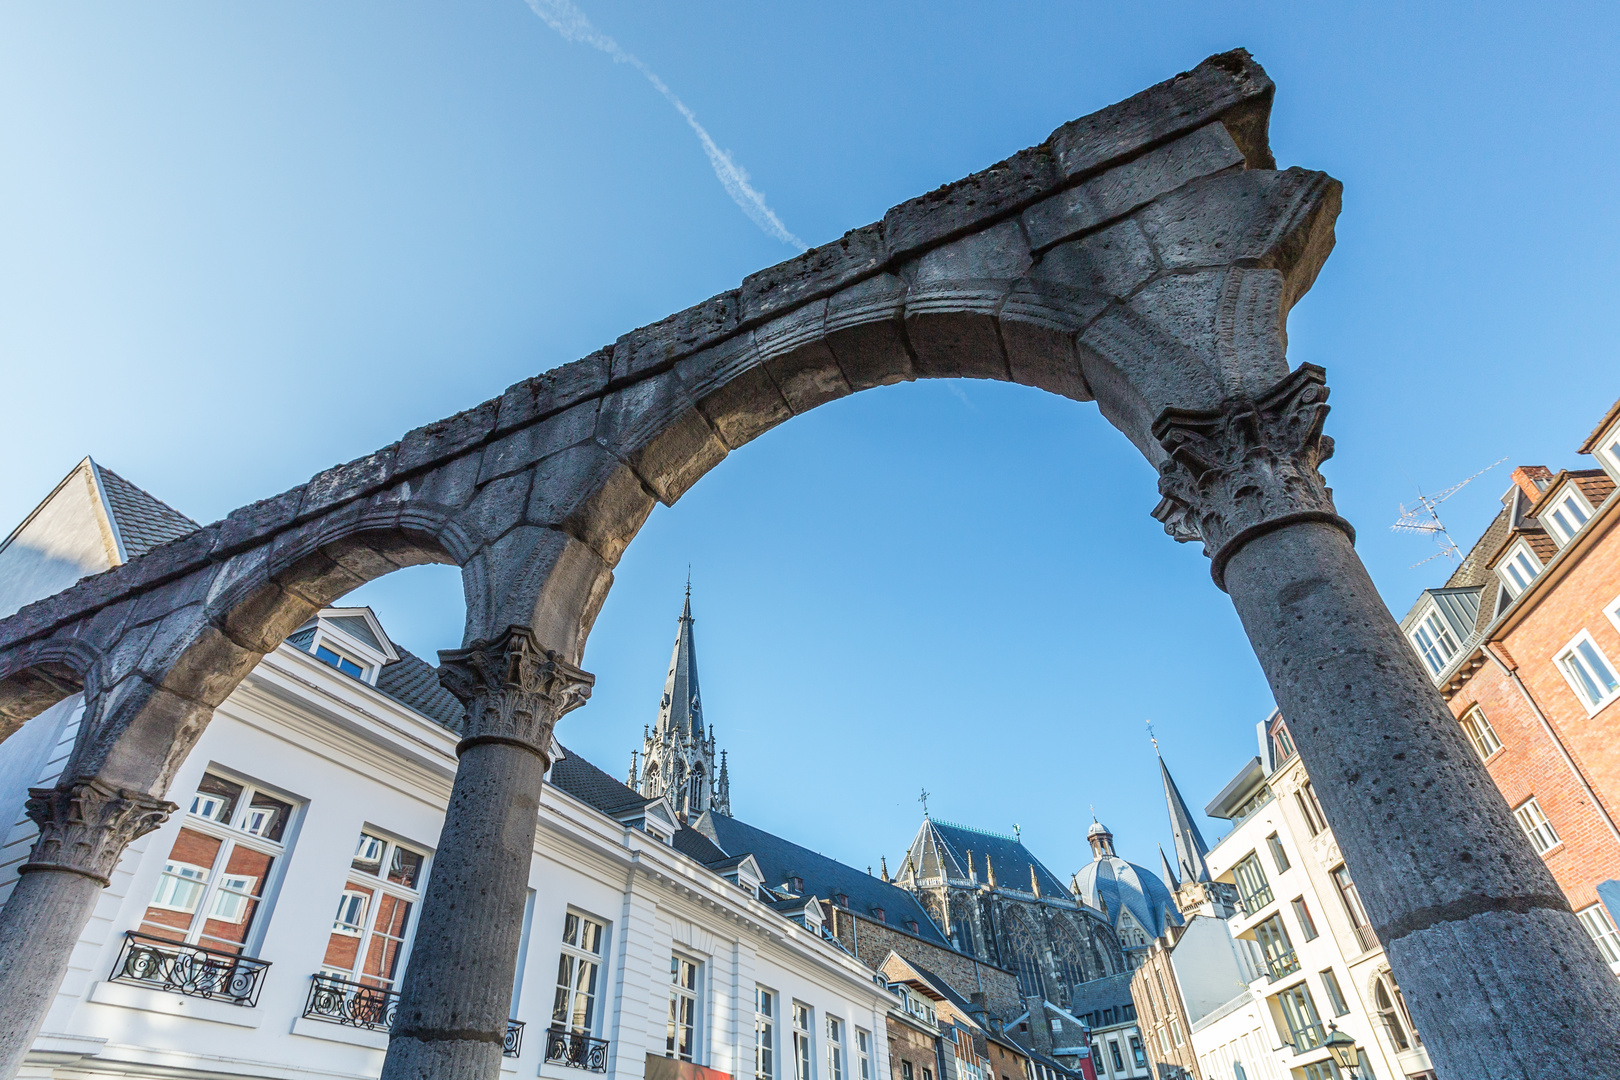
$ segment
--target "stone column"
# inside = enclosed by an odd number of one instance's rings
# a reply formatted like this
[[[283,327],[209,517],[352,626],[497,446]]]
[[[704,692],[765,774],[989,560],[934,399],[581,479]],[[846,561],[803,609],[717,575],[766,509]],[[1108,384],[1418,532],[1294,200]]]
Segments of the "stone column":
[[[442,683],[468,706],[456,777],[423,902],[382,1073],[385,1080],[492,1080],[498,1078],[537,823],[538,802],[556,720],[587,698],[594,678],[542,648],[528,627],[514,626],[492,641],[477,641],[468,649],[440,653]]]
[[[31,789],[26,811],[41,831],[15,889],[0,911],[0,1078],[14,1077],[43,1023],[67,969],[71,953],[125,848],[132,840],[159,827],[175,809],[174,804],[137,792],[116,789],[93,779],[63,788]]]
[[[1352,528],[1337,515],[1316,466],[1333,452],[1322,432],[1328,392],[1321,369],[1306,364],[1257,400],[1230,402],[1218,412],[1165,411],[1152,430],[1169,456],[1160,469],[1163,500],[1154,513],[1178,540],[1203,539],[1216,583],[1229,592],[1332,826],[1332,830],[1440,1077],[1620,1077],[1620,985],[1607,969],[1386,608],[1354,550]]]

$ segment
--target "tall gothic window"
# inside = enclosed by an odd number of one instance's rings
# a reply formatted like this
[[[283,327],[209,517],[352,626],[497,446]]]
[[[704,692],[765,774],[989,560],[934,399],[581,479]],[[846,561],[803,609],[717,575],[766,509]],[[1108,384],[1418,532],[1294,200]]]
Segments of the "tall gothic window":
[[[701,768],[694,768],[689,781],[689,788],[687,798],[687,806],[690,813],[694,814],[701,813],[703,808],[703,783],[704,775]]]

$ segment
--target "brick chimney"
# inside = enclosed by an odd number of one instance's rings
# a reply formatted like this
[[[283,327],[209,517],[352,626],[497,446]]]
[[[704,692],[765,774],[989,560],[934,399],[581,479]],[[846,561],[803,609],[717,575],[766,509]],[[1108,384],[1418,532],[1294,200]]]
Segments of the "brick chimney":
[[[1512,480],[1532,503],[1538,499],[1555,474],[1544,465],[1528,465],[1516,468],[1512,474]]]

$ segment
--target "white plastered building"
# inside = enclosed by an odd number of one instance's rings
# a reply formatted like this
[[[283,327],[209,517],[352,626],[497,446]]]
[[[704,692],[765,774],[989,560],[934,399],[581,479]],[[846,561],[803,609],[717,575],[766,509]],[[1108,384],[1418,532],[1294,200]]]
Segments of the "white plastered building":
[[[1260,752],[1205,809],[1210,816],[1229,820],[1234,828],[1207,854],[1211,878],[1234,888],[1238,904],[1227,921],[1249,984],[1192,1024],[1193,1045],[1204,1077],[1243,1080],[1350,1080],[1322,1044],[1332,1026],[1353,1038],[1360,1052],[1359,1080],[1434,1080],[1433,1070],[1344,862],[1281,717],[1275,714],[1259,727]],[[1196,967],[1177,964],[1178,980],[1197,979]]]

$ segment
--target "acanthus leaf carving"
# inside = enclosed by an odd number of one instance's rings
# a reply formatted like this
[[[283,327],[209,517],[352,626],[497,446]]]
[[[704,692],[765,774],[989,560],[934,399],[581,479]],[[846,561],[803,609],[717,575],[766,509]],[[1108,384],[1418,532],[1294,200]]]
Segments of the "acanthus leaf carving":
[[[160,827],[177,808],[173,803],[140,792],[115,788],[99,780],[88,780],[60,788],[30,788],[25,813],[39,826],[39,835],[28,861],[18,872],[56,871],[74,873],[96,880],[105,887],[125,848],[135,839]]]
[[[477,640],[467,649],[440,652],[439,678],[442,685],[467,707],[458,754],[470,746],[490,742],[506,743],[534,751],[549,763],[552,734],[559,718],[588,700],[595,677],[562,659],[556,652],[544,649],[528,627],[514,625],[493,640]]]
[[[1354,540],[1354,530],[1337,512],[1318,467],[1333,454],[1333,440],[1323,434],[1329,393],[1323,368],[1306,363],[1258,398],[1233,400],[1214,410],[1166,409],[1153,424],[1152,433],[1168,455],[1160,467],[1159,489],[1163,498],[1152,514],[1179,543],[1202,539],[1215,583],[1224,589],[1224,570],[1232,555],[1252,538],[1286,525],[1312,520],[1334,525]]]

